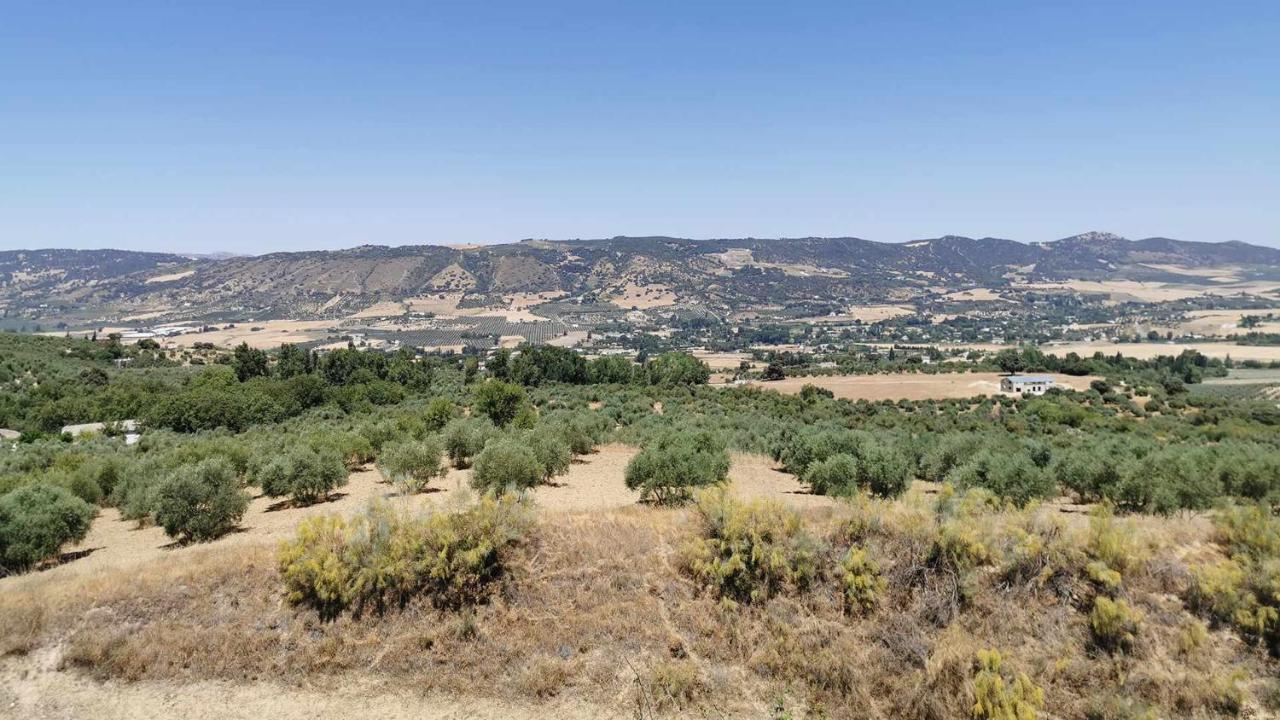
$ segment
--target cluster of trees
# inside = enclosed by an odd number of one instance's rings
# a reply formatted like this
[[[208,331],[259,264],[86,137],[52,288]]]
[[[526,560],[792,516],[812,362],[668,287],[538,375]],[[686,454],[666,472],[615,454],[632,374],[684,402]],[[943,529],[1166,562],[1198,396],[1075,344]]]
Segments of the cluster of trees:
[[[554,346],[525,344],[513,351],[501,348],[486,362],[486,369],[492,377],[529,387],[537,387],[544,383],[587,384],[628,384],[674,386],[706,384],[711,376],[709,367],[691,355],[681,352],[668,352],[653,358],[644,358],[638,363],[621,356],[603,356],[589,361],[573,350]]]

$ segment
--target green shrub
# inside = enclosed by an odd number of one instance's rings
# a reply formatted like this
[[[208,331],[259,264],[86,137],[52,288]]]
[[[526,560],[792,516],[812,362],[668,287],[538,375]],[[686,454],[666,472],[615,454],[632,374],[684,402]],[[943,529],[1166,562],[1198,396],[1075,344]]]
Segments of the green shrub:
[[[697,509],[701,526],[698,535],[687,542],[682,549],[683,566],[694,579],[731,607],[740,602],[759,602],[787,590],[803,590],[819,577],[819,560],[823,550],[820,542],[805,530],[798,513],[776,502],[763,500],[740,501],[722,489],[704,491],[698,498]]]
[[[158,488],[155,500],[155,518],[169,536],[185,541],[205,541],[217,538],[234,529],[247,508],[250,497],[239,486],[230,464],[222,459],[211,458],[192,465],[185,465],[172,472]]]
[[[857,460],[861,457],[863,448],[870,440],[870,436],[864,432],[841,429],[818,429],[805,428],[796,432],[776,453],[777,458],[783,465],[786,471],[799,477],[804,477],[812,464],[842,454],[847,455]]]
[[[596,446],[605,436],[609,428],[609,423],[603,414],[593,412],[551,413],[539,423],[557,433],[569,446],[574,455],[584,455],[593,452]]]
[[[471,486],[478,490],[500,493],[509,488],[520,490],[534,487],[542,481],[545,472],[531,448],[514,440],[497,440],[486,445],[476,458],[474,470],[470,482]]]
[[[501,428],[514,421],[521,410],[528,403],[524,388],[519,385],[496,380],[489,380],[473,387],[473,402],[476,410],[489,418],[495,426]]]
[[[1051,463],[1050,471],[1062,486],[1070,490],[1083,502],[1095,502],[1104,498],[1114,498],[1124,472],[1121,455],[1104,451],[1091,443],[1074,447],[1058,454]]]
[[[389,418],[380,418],[362,423],[356,431],[368,444],[376,455],[386,444],[395,440],[404,434],[395,421]]]
[[[561,435],[551,428],[536,428],[523,434],[522,440],[533,453],[542,470],[542,482],[550,482],[552,478],[567,473],[572,463],[573,453],[570,447],[563,439]]]
[[[990,491],[1000,497],[1022,506],[1035,499],[1051,496],[1056,488],[1052,477],[1042,469],[1036,466],[1028,455],[1010,447],[981,449],[976,456],[952,469],[947,475],[947,481],[961,488],[980,487]]]
[[[453,466],[458,469],[464,469],[470,465],[473,458],[483,450],[487,442],[500,434],[496,427],[486,419],[473,418],[454,420],[443,430],[445,449]]]
[[[460,415],[460,410],[454,402],[446,398],[435,398],[429,402],[423,414],[426,432],[438,432]]]
[[[416,516],[377,502],[349,521],[339,516],[318,516],[303,520],[294,539],[283,542],[278,552],[278,563],[289,601],[314,607],[324,619],[332,619],[348,608],[358,613],[403,605],[417,596],[425,596],[437,607],[454,608],[483,601],[505,568],[510,550],[527,534],[533,524],[533,513],[527,501],[514,495],[486,496],[461,510],[435,509]]]
[[[1024,673],[1010,674],[1003,669],[1003,659],[997,650],[979,650],[973,680],[973,704],[970,715],[977,720],[1035,720],[1044,705],[1044,692]]]
[[[632,458],[625,469],[625,483],[628,489],[639,491],[641,501],[662,504],[677,504],[685,502],[690,498],[694,489],[720,484],[727,476],[730,464],[728,456],[723,447],[709,432],[670,432],[661,437]]]
[[[929,446],[930,448],[921,459],[921,477],[933,482],[944,482],[952,470],[977,454],[986,442],[983,437],[975,434],[954,433],[935,436]]]
[[[96,511],[92,506],[62,488],[41,483],[19,486],[0,497],[0,575],[24,571],[49,558],[56,556],[63,545],[84,539]]]
[[[1207,509],[1222,492],[1221,481],[1214,472],[1214,457],[1207,448],[1171,446],[1148,454],[1136,462],[1126,465],[1125,474],[1116,488],[1115,502],[1124,510],[1168,515],[1179,509]]]
[[[351,600],[351,577],[353,571],[346,552],[347,538],[349,530],[347,521],[341,515],[320,515],[304,519],[299,525],[294,539],[282,542],[277,555],[280,572],[286,588],[286,596],[293,604],[305,604],[315,608],[324,619],[332,619],[342,612]]]
[[[1280,521],[1264,507],[1228,507],[1215,518],[1215,540],[1231,555],[1230,559],[1194,567],[1186,599],[1191,609],[1217,622],[1233,626],[1248,640],[1266,644],[1273,655],[1280,656]]]
[[[274,457],[255,472],[255,479],[265,494],[271,497],[289,497],[296,503],[302,505],[314,503],[326,497],[334,489],[347,483],[348,475],[347,468],[335,449],[323,449],[318,452],[307,447],[298,447]]]
[[[846,453],[840,453],[827,458],[809,463],[802,479],[809,485],[813,493],[821,495],[849,495],[857,493],[858,461],[854,456]]]
[[[891,498],[900,496],[908,487],[911,477],[910,463],[903,453],[890,445],[877,441],[872,441],[863,446],[857,465],[857,482],[859,487],[878,497]]]
[[[441,442],[432,436],[423,440],[398,443],[388,445],[379,458],[378,465],[384,477],[393,483],[402,494],[415,494],[423,491],[432,479],[445,476],[448,470],[442,459],[444,451]]]

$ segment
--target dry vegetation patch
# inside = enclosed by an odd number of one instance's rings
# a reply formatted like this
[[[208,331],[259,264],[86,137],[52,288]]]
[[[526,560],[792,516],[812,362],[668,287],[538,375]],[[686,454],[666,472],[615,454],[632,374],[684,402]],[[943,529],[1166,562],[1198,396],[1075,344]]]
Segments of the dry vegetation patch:
[[[179,564],[152,563],[128,575],[106,571],[27,584],[0,596],[0,635],[15,658],[61,643],[63,667],[117,680],[180,683],[223,681],[242,687],[268,677],[293,687],[342,683],[372,672],[397,687],[490,703],[512,696],[525,703],[583,703],[636,717],[702,715],[855,718],[880,717],[1216,717],[1257,710],[1274,687],[1275,662],[1260,648],[1240,643],[1230,629],[1206,626],[1181,602],[1190,578],[1182,543],[1208,544],[1203,532],[1189,533],[1179,521],[1143,521],[1141,536],[1123,521],[1092,521],[1087,528],[1062,523],[1055,509],[1007,510],[979,491],[959,497],[946,490],[893,501],[870,500],[799,510],[757,501],[733,511],[646,508],[547,516],[511,557],[494,593],[478,603],[442,606],[421,596],[382,611],[324,621],[316,611],[283,603],[282,581],[270,548],[206,547]],[[1101,597],[1142,614],[1125,643],[1100,647],[1090,615]],[[775,581],[753,596],[754,572],[736,573],[738,553]],[[715,577],[733,577],[733,604],[707,585]],[[1121,575],[1118,585],[1101,582],[1096,562]],[[871,599],[851,608],[850,586]],[[695,571],[688,558],[717,559]]]

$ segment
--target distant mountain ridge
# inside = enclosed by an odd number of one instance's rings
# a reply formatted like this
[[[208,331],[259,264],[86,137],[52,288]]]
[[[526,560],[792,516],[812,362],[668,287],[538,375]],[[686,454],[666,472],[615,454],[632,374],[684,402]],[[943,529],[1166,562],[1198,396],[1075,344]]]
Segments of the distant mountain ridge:
[[[1016,282],[1080,280],[1196,281],[1200,270],[1206,283],[1226,267],[1248,277],[1280,278],[1280,250],[1237,242],[1207,243],[1156,237],[1134,240],[1096,231],[1040,243],[952,235],[890,244],[852,237],[693,239],[658,236],[568,240],[529,239],[514,243],[466,248],[431,245],[389,247],[370,245],[334,251],[277,252],[258,256],[207,257],[114,250],[0,250],[0,304],[9,310],[42,306],[78,311],[160,311],[182,308],[197,312],[239,311],[309,316],[340,314],[388,300],[450,292],[481,296],[526,292],[560,292],[576,298],[606,299],[632,286],[660,286],[691,302],[728,309],[830,298],[859,302],[894,302],[908,300],[931,288],[1001,286]]]

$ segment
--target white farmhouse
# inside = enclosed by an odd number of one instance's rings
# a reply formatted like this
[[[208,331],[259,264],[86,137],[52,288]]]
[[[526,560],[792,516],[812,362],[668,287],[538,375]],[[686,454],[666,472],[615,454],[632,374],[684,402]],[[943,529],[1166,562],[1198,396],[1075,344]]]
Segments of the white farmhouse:
[[[1001,379],[1000,387],[1002,392],[1026,395],[1042,395],[1050,388],[1054,386],[1054,379],[1046,375],[1011,375]]]

